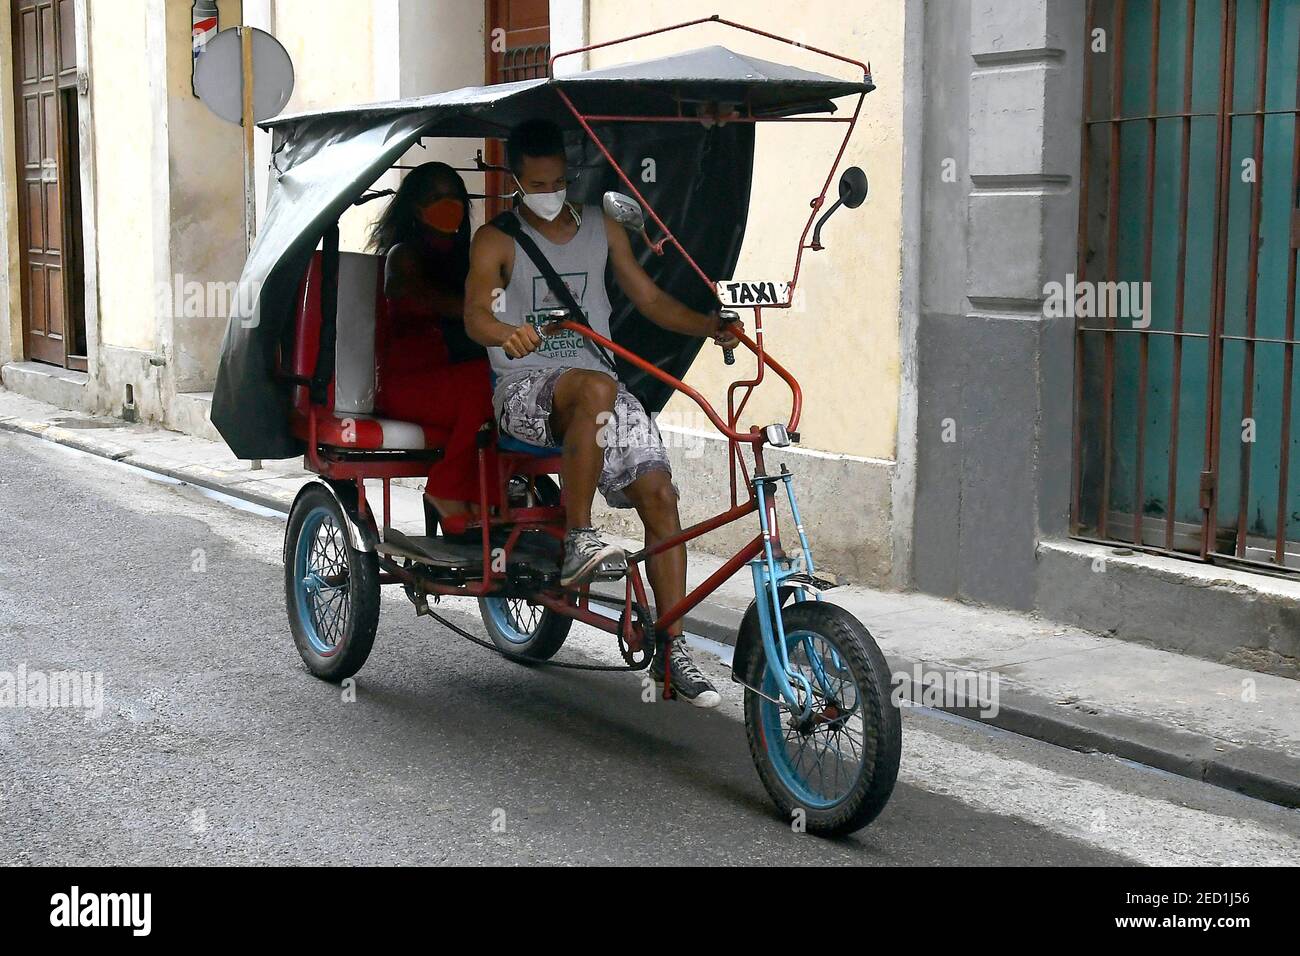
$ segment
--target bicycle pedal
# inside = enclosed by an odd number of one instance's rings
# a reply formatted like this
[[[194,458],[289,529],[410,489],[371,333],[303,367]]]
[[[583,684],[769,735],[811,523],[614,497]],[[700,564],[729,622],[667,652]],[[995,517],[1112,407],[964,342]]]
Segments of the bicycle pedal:
[[[628,572],[628,564],[625,557],[608,558],[600,565],[592,580],[597,581],[616,581],[622,579]]]

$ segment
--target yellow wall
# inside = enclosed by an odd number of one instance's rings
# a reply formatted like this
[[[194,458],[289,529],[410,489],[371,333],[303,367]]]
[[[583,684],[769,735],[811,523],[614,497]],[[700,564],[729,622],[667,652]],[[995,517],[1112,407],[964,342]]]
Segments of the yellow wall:
[[[826,0],[715,0],[706,11],[871,63],[878,89],[867,96],[859,123],[840,168],[862,165],[871,181],[871,196],[859,210],[840,210],[822,233],[827,251],[806,254],[799,284],[805,294],[803,313],[767,312],[764,339],[772,354],[796,375],[804,390],[805,412],[801,428],[804,447],[850,455],[890,459],[894,458],[900,376],[898,332],[900,292],[903,4],[895,0],[860,0],[852,4]],[[800,124],[767,124],[759,128],[747,233],[736,278],[788,280],[809,200],[819,192],[844,131],[840,124]],[[853,68],[803,50],[718,25],[703,25],[593,53],[592,67],[718,44],[741,52],[851,79]],[[690,0],[590,0],[590,36],[593,43],[699,17],[701,7]],[[714,347],[708,347],[689,375],[719,409],[725,409],[725,388],[735,369],[746,369],[747,352],[728,370]],[[775,382],[758,391],[747,410],[746,423],[785,421],[790,393]],[[666,422],[698,420],[693,403],[678,395],[666,409]]]
[[[157,121],[151,100],[149,59],[163,52],[147,50],[147,3],[106,4],[90,3],[90,49],[93,90],[99,297],[101,345],[151,350],[156,348],[154,201],[158,201],[152,170],[152,153]]]
[[[275,0],[275,34],[288,51],[295,68],[294,92],[285,110],[285,114],[394,98],[376,90],[375,23],[372,3],[359,0]],[[346,250],[359,250],[365,247],[368,229],[377,211],[374,204],[348,211],[340,220],[341,246]],[[395,36],[391,48],[392,56],[398,54]]]
[[[374,97],[373,20],[371,4],[357,0],[274,0],[276,35],[291,57],[295,70],[295,89],[285,112],[289,113],[372,101]]]

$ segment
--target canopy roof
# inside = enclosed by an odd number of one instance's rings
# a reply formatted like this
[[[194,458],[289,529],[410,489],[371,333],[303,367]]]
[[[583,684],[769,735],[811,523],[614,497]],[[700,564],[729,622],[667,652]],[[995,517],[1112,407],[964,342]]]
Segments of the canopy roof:
[[[457,137],[501,136],[522,120],[544,115],[569,128],[577,124],[552,90],[563,90],[584,113],[663,117],[689,111],[693,103],[717,101],[751,106],[754,116],[769,117],[834,111],[833,99],[874,90],[869,76],[860,81],[845,80],[742,54],[715,45],[668,56],[591,70],[552,79],[540,78],[490,86],[471,87],[400,100],[292,114],[266,121],[260,126],[282,133],[327,117],[331,121],[351,119],[363,124],[382,119],[420,114],[425,121],[423,135]]]
[[[293,387],[276,375],[280,353],[292,326],[299,284],[321,237],[374,181],[423,137],[502,137],[523,120],[546,116],[568,130],[570,161],[588,171],[569,193],[576,201],[598,204],[604,190],[621,188],[621,182],[590,143],[557,92],[562,91],[584,115],[628,117],[631,121],[591,122],[625,170],[657,148],[663,153],[656,182],[641,185],[641,191],[709,275],[730,278],[739,254],[748,207],[754,138],[753,123],[665,123],[638,119],[692,115],[697,103],[729,104],[758,119],[834,111],[833,98],[872,91],[870,77],[848,81],[735,53],[719,45],[684,53],[565,76],[462,89],[393,102],[339,108],[279,117],[260,125],[274,133],[266,214],[241,276],[238,303],[227,326],[210,419],[240,458],[282,458],[302,453],[302,445],[288,429]],[[702,340],[670,333],[634,317],[632,304],[620,300],[611,323],[616,341],[674,375],[684,375]],[[707,311],[717,300],[678,256],[651,261],[648,246],[638,251],[662,288],[696,310]],[[651,411],[663,408],[669,389],[632,369],[621,369],[625,382]]]

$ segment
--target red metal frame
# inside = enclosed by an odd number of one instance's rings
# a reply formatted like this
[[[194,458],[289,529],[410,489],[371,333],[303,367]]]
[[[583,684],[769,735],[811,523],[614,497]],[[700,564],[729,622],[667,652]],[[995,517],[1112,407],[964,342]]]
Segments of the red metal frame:
[[[765,436],[756,426],[742,433],[736,424],[755,388],[763,382],[768,367],[790,388],[792,400],[787,430],[797,431],[802,411],[802,391],[794,375],[771,357],[763,347],[762,308],[753,305],[755,337],[736,331],[736,338],[757,357],[754,378],[737,380],[729,386],[726,419],[696,389],[584,325],[568,320],[555,326],[585,336],[641,370],[691,398],[728,441],[732,483],[731,507],[629,557],[622,621],[592,611],[586,588],[577,595],[553,590],[519,596],[606,632],[620,634],[633,652],[641,651],[650,635],[638,631],[633,619],[634,607],[648,607],[640,566],[656,555],[697,538],[758,510],[753,490],[741,501],[736,475],[739,468],[747,490],[751,482],[741,448],[748,445],[754,456],[755,474],[762,473]],[[448,520],[448,531],[482,528],[483,580],[461,586],[424,580],[420,574],[384,560],[382,582],[414,585],[427,593],[484,596],[503,594],[506,575],[493,570],[490,530],[498,526],[512,529],[504,545],[507,555],[525,531],[539,531],[563,537],[564,507],[510,508],[505,485],[511,476],[558,472],[560,460],[497,451],[498,473],[489,477],[488,448],[479,449],[480,512],[487,520]],[[408,460],[389,462],[336,460],[320,453],[314,407],[308,417],[306,467],[330,479],[355,481],[362,518],[370,517],[363,480],[379,478],[383,483],[383,512],[378,527],[387,527],[391,506],[389,484],[392,478],[424,475],[428,463]],[[666,117],[583,115],[563,89],[556,87],[555,92],[664,236],[654,246],[657,253],[670,243],[714,294],[716,287],[624,172],[590,124],[594,122],[700,122],[700,116]],[[865,93],[860,93],[852,117],[759,117],[752,114],[727,118],[729,122],[815,122],[844,124],[847,128],[820,193],[810,201],[810,213],[801,234],[789,285],[791,302],[767,308],[790,308],[805,250],[820,248],[806,242],[859,117]],[[763,552],[764,539],[758,534],[704,581],[656,618],[652,626],[659,631],[676,623],[734,573]],[[550,58],[550,74],[559,58],[706,23],[718,23],[817,53],[860,68],[867,84],[872,80],[868,64],[714,15],[556,54]],[[768,501],[768,515],[773,547],[781,553],[774,502]],[[495,516],[489,506],[487,491],[490,478],[497,483],[501,504]]]
[[[582,114],[563,90],[556,87],[557,94],[635,198],[649,214],[666,238],[654,244],[657,252],[669,241],[713,292],[715,285],[656,214],[631,180],[615,161],[603,142],[590,126],[591,122],[700,122],[700,117],[681,114],[674,117],[664,117],[629,115]],[[818,248],[806,242],[818,212],[824,206],[826,196],[856,125],[866,95],[860,92],[851,117],[758,117],[753,115],[751,104],[747,115],[728,117],[726,122],[801,122],[846,124],[847,128],[820,193],[810,201],[810,213],[802,231],[789,284],[789,301],[771,308],[791,308],[805,251]],[[870,64],[714,15],[557,53],[551,57],[549,71],[551,78],[555,80],[554,65],[561,58],[708,23],[716,23],[825,56],[858,67],[866,84],[871,84]]]

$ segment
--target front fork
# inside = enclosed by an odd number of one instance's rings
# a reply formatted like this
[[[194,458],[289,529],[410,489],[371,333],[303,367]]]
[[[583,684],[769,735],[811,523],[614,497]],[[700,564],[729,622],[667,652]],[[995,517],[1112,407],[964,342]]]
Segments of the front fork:
[[[814,573],[813,559],[793,488],[793,476],[783,464],[780,475],[754,476],[753,480],[763,543],[763,554],[748,562],[753,576],[760,629],[767,669],[774,679],[781,698],[800,720],[806,720],[812,712],[814,698],[811,685],[807,678],[790,667],[784,624],[782,619],[780,590],[784,586],[793,587],[796,601],[821,600],[818,590],[808,584]],[[785,555],[774,527],[774,501],[777,482],[783,483],[799,542],[799,554],[794,560]],[[808,646],[807,653],[815,676],[824,693],[829,696],[829,683],[812,648]]]

